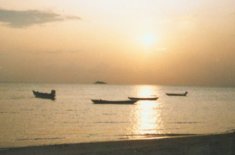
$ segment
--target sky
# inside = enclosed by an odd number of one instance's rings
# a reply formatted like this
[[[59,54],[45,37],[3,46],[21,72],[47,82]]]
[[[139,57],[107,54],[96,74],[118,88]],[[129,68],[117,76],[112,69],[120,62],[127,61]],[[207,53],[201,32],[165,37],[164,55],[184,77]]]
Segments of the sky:
[[[114,84],[149,84],[172,85],[194,85],[217,86],[235,86],[235,0],[229,0],[135,0],[66,0],[0,0],[0,82],[38,82],[61,83],[92,83],[97,80],[102,80]]]

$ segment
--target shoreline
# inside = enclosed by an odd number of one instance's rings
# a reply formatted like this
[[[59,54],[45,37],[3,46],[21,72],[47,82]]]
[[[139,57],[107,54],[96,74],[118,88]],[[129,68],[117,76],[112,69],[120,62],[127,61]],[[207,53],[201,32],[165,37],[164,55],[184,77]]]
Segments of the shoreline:
[[[27,155],[35,154],[34,155],[76,155],[82,154],[83,155],[94,154],[98,155],[105,154],[110,154],[117,155],[121,154],[125,155],[138,154],[138,155],[145,154],[171,155],[185,155],[189,154],[196,155],[219,155],[221,154],[226,155],[230,155],[235,154],[235,132],[226,133],[209,135],[200,135],[173,137],[163,138],[157,139],[153,137],[153,139],[135,140],[110,141],[106,142],[79,143],[75,144],[62,144],[39,146],[33,146],[14,148],[4,148],[0,149],[0,155],[20,155],[22,154]]]

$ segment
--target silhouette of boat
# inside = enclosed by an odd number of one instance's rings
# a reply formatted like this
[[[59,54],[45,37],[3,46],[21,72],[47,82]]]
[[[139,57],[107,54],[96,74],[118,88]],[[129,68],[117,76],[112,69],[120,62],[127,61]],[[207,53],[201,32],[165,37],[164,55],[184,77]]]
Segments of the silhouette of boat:
[[[108,84],[106,82],[102,81],[97,81],[93,84]]]
[[[137,101],[135,100],[110,100],[96,99],[92,99],[92,102],[95,104],[133,104]]]
[[[55,90],[51,90],[51,93],[45,93],[37,91],[34,91],[33,89],[33,93],[36,98],[40,98],[47,99],[55,100],[56,92]]]
[[[127,97],[131,100],[138,100],[136,101],[141,100],[157,100],[159,98],[157,97]]]
[[[187,96],[188,92],[186,91],[183,93],[166,93],[166,95],[171,96]]]

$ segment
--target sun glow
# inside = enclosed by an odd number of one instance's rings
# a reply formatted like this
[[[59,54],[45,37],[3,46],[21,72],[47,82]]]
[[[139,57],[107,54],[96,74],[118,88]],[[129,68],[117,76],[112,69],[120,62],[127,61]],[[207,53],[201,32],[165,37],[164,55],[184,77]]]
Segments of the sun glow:
[[[143,36],[142,41],[145,46],[150,47],[148,46],[153,46],[154,42],[155,44],[156,38],[153,34],[147,34]]]
[[[153,33],[144,33],[146,34],[142,34],[139,38],[138,40],[139,44],[139,48],[141,48],[141,49],[146,51],[147,49],[147,51],[154,50],[157,46],[157,42],[158,44],[159,40],[155,34]]]

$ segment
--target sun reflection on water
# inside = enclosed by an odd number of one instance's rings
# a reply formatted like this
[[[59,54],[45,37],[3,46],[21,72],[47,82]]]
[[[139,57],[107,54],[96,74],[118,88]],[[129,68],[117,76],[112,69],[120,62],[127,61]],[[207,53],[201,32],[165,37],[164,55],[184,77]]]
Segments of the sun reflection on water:
[[[137,95],[140,97],[148,97],[155,96],[156,90],[155,92],[155,87],[146,85],[147,86],[141,86],[137,88]]]
[[[157,134],[161,133],[159,129],[162,129],[163,127],[161,121],[161,112],[160,107],[159,109],[161,103],[157,100],[158,101],[150,101],[144,100],[142,101],[138,101],[137,106],[135,111],[136,123],[133,129],[135,134],[135,135],[144,136],[153,134]],[[157,90],[157,88],[152,86],[141,86],[143,87],[138,87],[137,91],[137,95],[140,97],[147,97],[156,96]]]

